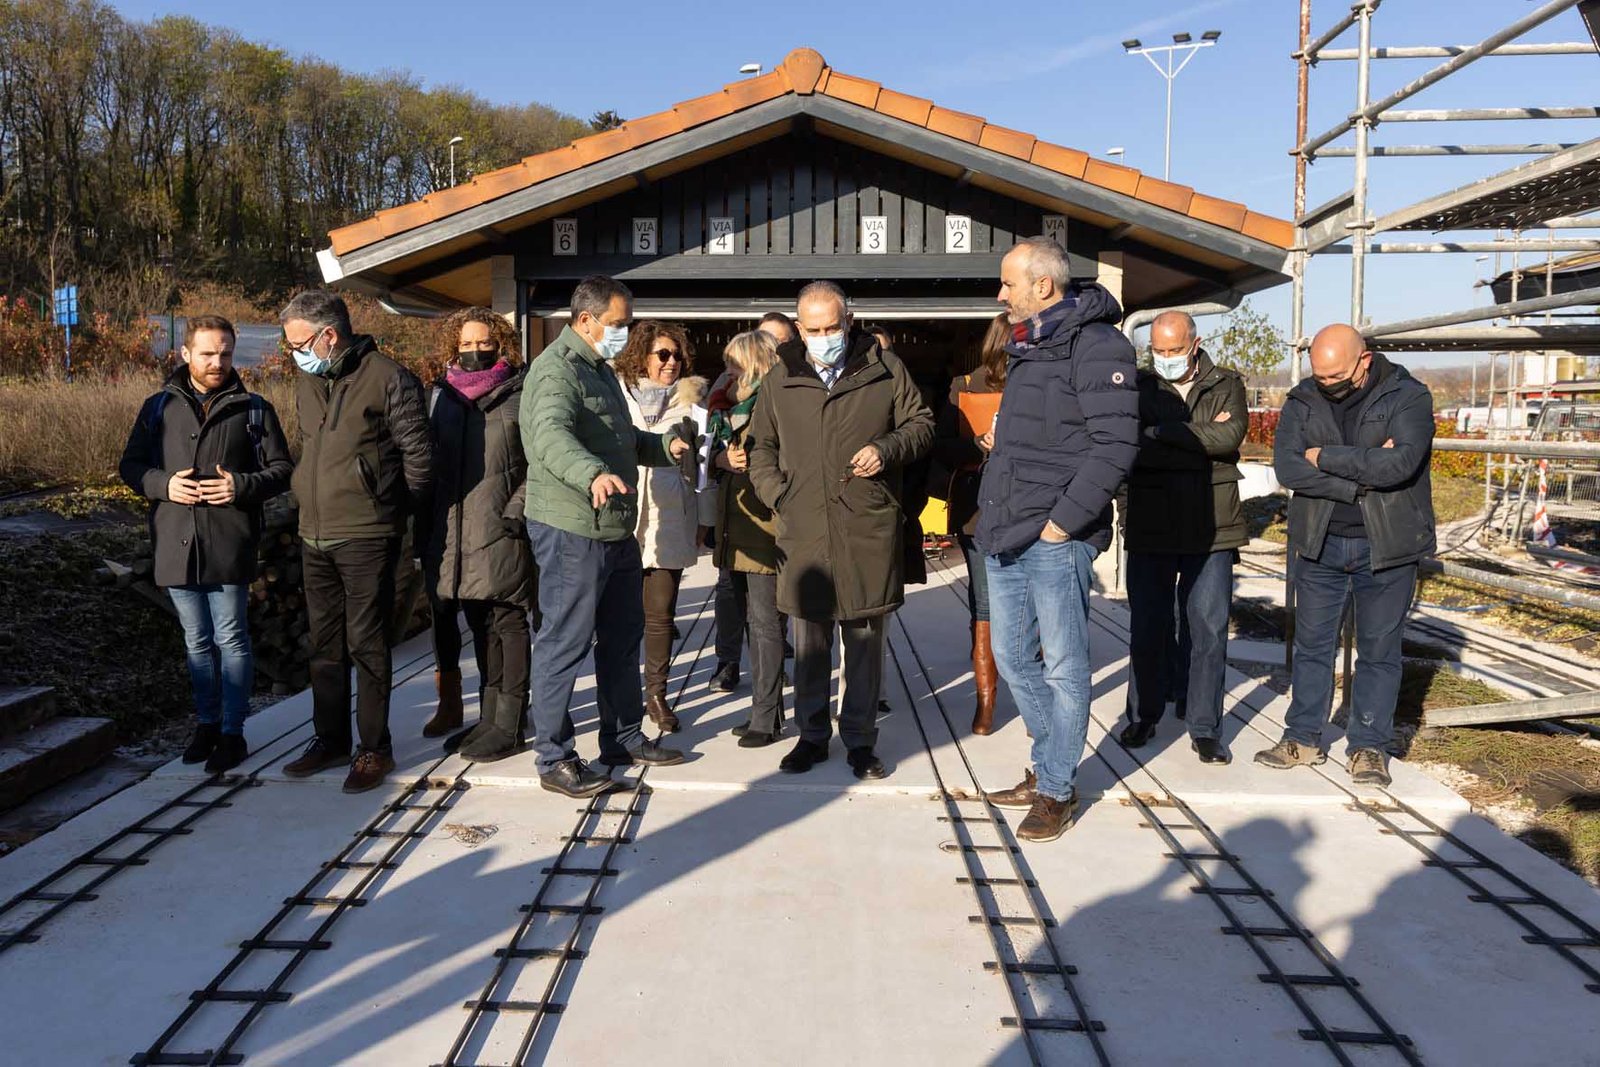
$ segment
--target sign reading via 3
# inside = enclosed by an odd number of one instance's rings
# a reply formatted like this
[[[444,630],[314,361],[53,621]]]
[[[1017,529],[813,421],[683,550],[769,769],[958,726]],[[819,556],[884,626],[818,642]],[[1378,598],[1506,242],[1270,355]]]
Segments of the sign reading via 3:
[[[707,248],[707,254],[730,255],[735,254],[734,237],[734,220],[730,217],[713,217],[709,221],[709,240]]]
[[[971,220],[969,216],[951,215],[946,217],[946,253],[968,253],[971,249]]]
[[[552,254],[562,256],[574,256],[578,253],[576,247],[577,231],[577,220],[573,218],[558,218],[553,220],[553,241]]]
[[[886,216],[862,216],[861,221],[861,254],[887,254],[887,238],[888,222]]]
[[[1062,215],[1044,215],[1043,220],[1044,235],[1057,243],[1063,250],[1067,250],[1067,217]]]
[[[632,227],[633,241],[633,255],[655,255],[658,250],[658,218],[634,218]]]

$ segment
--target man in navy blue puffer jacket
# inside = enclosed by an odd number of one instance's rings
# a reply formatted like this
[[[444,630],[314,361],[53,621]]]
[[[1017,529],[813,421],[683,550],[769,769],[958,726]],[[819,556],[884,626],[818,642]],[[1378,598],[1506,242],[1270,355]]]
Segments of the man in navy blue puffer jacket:
[[[979,442],[991,449],[981,482],[977,542],[985,556],[995,659],[1033,737],[1032,768],[1018,787],[989,795],[993,803],[1031,809],[1016,831],[1022,839],[1054,841],[1070,827],[1076,810],[1075,774],[1085,744],[1091,688],[1087,615],[1093,559],[1111,542],[1112,499],[1137,457],[1139,427],[1134,348],[1115,326],[1123,312],[1116,299],[1097,283],[1069,282],[1066,253],[1049,238],[1020,241],[1002,260],[1000,294],[1014,328],[1005,393],[993,429]],[[1034,632],[1043,651],[1042,662],[1035,657]]]

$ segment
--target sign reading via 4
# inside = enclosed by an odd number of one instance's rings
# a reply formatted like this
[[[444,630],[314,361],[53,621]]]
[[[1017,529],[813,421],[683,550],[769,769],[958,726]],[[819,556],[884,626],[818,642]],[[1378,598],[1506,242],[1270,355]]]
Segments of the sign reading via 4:
[[[658,250],[658,218],[634,218],[632,227],[633,239],[633,255],[655,255]]]
[[[1057,243],[1063,250],[1067,250],[1067,217],[1062,215],[1044,215],[1043,220],[1044,235]]]
[[[577,235],[577,220],[573,218],[558,218],[553,220],[553,241],[552,254],[560,256],[574,256],[578,253],[576,247]]]
[[[887,241],[888,221],[886,216],[862,216],[861,221],[860,250],[862,254],[887,254]]]
[[[946,217],[946,253],[968,253],[971,249],[971,220],[970,216],[950,215]]]
[[[713,217],[709,220],[709,241],[707,247],[707,254],[720,255],[735,255],[734,236],[734,220],[730,217]]]

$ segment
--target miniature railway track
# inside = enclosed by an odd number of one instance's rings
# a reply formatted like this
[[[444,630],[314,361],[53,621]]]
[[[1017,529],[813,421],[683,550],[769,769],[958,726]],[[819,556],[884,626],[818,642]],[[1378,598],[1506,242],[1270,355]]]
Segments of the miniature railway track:
[[[234,799],[246,790],[263,785],[261,774],[295,752],[293,745],[245,775],[224,774],[211,776],[101,841],[0,904],[0,924],[13,914],[22,920],[16,927],[0,927],[0,955],[16,946],[39,942],[41,930],[76,904],[97,900],[104,884],[130,868],[148,865],[150,854],[169,841],[192,834],[194,824],[215,811],[231,807]],[[426,671],[434,659],[431,650],[397,667],[397,686]],[[310,716],[259,746],[258,752],[268,749],[312,722]],[[129,852],[121,849],[128,843],[137,843]]]
[[[620,875],[612,863],[622,845],[634,842],[651,792],[645,781],[650,770],[645,766],[631,787],[589,797],[553,861],[539,871],[543,876],[530,902],[519,906],[520,919],[508,941],[495,952],[495,963],[479,995],[463,1004],[467,1016],[440,1067],[462,1067],[482,1061],[462,1058],[483,1055],[498,1023],[506,1017],[519,1017],[523,1023],[510,1063],[518,1067],[526,1063],[536,1041],[547,1031],[550,1018],[564,1012],[568,1004],[557,996],[563,981],[588,954],[578,944],[592,929],[605,908],[595,902],[607,880]],[[707,624],[695,654],[681,678],[672,706],[676,710],[715,628]],[[707,596],[679,643],[679,657],[715,596]],[[540,990],[534,999],[519,998],[515,992],[525,981]]]

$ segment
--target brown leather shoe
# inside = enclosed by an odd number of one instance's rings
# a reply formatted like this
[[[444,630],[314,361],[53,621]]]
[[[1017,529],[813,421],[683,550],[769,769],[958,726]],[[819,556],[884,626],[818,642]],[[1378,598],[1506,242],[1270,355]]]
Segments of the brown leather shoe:
[[[663,734],[677,733],[681,728],[678,718],[662,695],[649,695],[646,700],[645,709],[649,718]]]
[[[1045,842],[1056,840],[1071,827],[1076,813],[1077,799],[1075,791],[1068,799],[1060,800],[1041,795],[1037,796],[1028,814],[1019,825],[1016,831],[1018,837],[1028,841]]]
[[[425,738],[442,737],[460,728],[463,722],[463,700],[461,684],[461,674],[459,670],[435,670],[435,678],[438,701],[436,712],[423,727],[422,733]]]
[[[305,778],[330,768],[349,765],[350,759],[349,749],[332,746],[320,738],[313,738],[301,756],[283,767],[283,773],[289,778]]]
[[[1026,770],[1023,780],[1009,789],[985,793],[987,800],[994,805],[1002,807],[1023,808],[1031,807],[1036,797],[1036,776],[1031,768]]]
[[[355,758],[343,786],[344,793],[362,793],[378,787],[395,767],[395,763],[390,753],[367,750],[362,750]]]
[[[974,625],[972,656],[977,702],[977,706],[972,724],[972,733],[976,735],[987,735],[992,732],[994,710],[998,681],[998,671],[993,657],[990,639],[990,622],[977,620]]]

